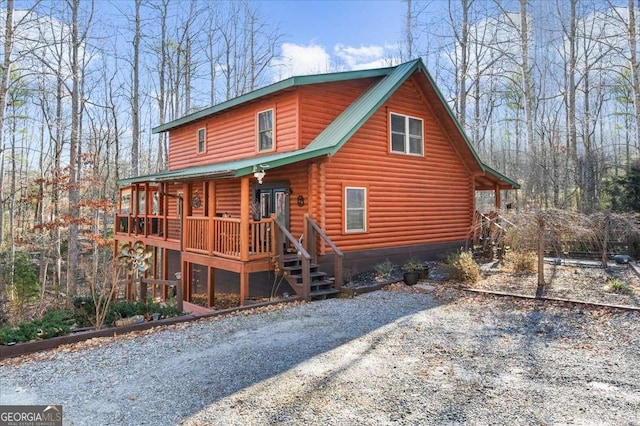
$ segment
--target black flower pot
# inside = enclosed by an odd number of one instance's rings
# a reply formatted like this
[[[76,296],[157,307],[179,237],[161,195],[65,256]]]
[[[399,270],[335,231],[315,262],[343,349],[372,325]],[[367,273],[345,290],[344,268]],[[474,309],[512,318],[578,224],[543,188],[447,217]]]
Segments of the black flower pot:
[[[420,280],[424,280],[428,279],[429,270],[430,269],[426,268],[418,272],[418,279]]]
[[[403,279],[406,284],[411,286],[416,284],[417,283],[419,279],[418,272],[412,272],[408,273],[404,273],[403,278]]]

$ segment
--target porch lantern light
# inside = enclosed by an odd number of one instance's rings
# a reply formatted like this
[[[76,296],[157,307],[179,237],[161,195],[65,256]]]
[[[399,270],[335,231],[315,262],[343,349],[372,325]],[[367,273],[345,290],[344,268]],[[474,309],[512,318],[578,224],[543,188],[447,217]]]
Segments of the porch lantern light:
[[[264,169],[270,166],[266,165],[262,165],[262,164],[258,166],[253,166],[253,174],[256,179],[257,179],[258,183],[258,184],[262,184],[266,173]]]

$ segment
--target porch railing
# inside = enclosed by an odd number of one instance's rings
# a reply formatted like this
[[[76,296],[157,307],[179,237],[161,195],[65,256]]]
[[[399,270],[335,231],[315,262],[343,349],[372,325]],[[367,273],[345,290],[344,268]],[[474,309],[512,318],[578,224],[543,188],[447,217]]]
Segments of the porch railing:
[[[237,218],[203,217],[190,216],[186,218],[185,237],[185,250],[198,253],[240,260],[246,258],[251,260],[268,257],[273,254],[274,230],[272,218],[266,218],[259,221],[250,220],[248,236],[249,240],[247,245],[248,251],[243,258],[241,250],[241,220]]]
[[[299,284],[290,282],[296,292],[305,300],[309,300],[311,287],[311,275],[310,271],[311,259],[311,255],[307,252],[303,246],[283,225],[274,220],[274,227],[277,228],[275,234],[276,254],[278,261],[278,266],[280,271],[284,271],[285,263],[285,256],[284,249],[285,245],[292,245],[300,256],[302,283]]]
[[[159,216],[151,215],[135,216],[128,214],[116,214],[115,231],[118,234],[122,234],[149,237],[175,241],[180,241],[181,237],[181,226],[179,217],[169,216]]]
[[[494,247],[498,249],[498,257],[501,258],[504,247],[504,239],[509,228],[516,227],[513,223],[503,216],[496,212],[486,215],[476,210],[474,217],[472,226],[470,232],[471,237],[470,240],[474,246],[482,246],[483,251],[487,252]]]
[[[334,286],[336,290],[340,290],[343,282],[343,260],[344,256],[341,251],[333,242],[316,222],[312,218],[309,214],[305,214],[305,221],[306,237],[305,245],[314,263],[318,263],[317,246],[316,241],[316,235],[320,237],[333,251],[334,263]]]

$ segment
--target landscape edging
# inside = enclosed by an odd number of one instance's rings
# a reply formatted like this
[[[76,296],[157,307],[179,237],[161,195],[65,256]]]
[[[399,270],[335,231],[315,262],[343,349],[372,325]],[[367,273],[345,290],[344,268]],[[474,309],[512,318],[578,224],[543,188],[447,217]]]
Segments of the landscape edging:
[[[63,345],[76,343],[88,340],[93,338],[112,337],[136,331],[144,331],[152,328],[171,325],[238,312],[281,303],[288,303],[300,300],[300,297],[291,297],[287,299],[269,302],[265,302],[221,310],[213,311],[209,313],[195,315],[191,314],[175,317],[135,324],[127,326],[106,328],[99,330],[83,332],[41,340],[19,343],[12,345],[0,345],[0,360],[29,354],[42,351],[55,349]]]

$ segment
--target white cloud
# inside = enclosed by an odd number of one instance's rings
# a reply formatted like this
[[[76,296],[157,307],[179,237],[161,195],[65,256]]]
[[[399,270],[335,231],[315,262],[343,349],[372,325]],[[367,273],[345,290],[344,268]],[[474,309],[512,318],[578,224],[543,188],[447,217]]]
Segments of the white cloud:
[[[282,46],[282,54],[280,60],[275,64],[274,81],[279,81],[294,76],[332,72],[378,68],[391,66],[399,64],[398,54],[399,50],[397,45],[388,45],[382,46],[374,45],[355,47],[342,44],[335,45],[331,54],[322,46],[313,43],[308,46],[285,42]]]
[[[374,67],[378,67],[381,62],[384,61],[385,49],[383,46],[378,46],[374,45],[357,47],[348,46],[341,44],[337,44],[334,48],[334,53],[348,69],[356,70]]]
[[[324,47],[314,44],[306,46],[289,43],[282,44],[282,51],[281,60],[276,63],[275,80],[278,81],[292,76],[325,73],[330,70],[331,57]]]

